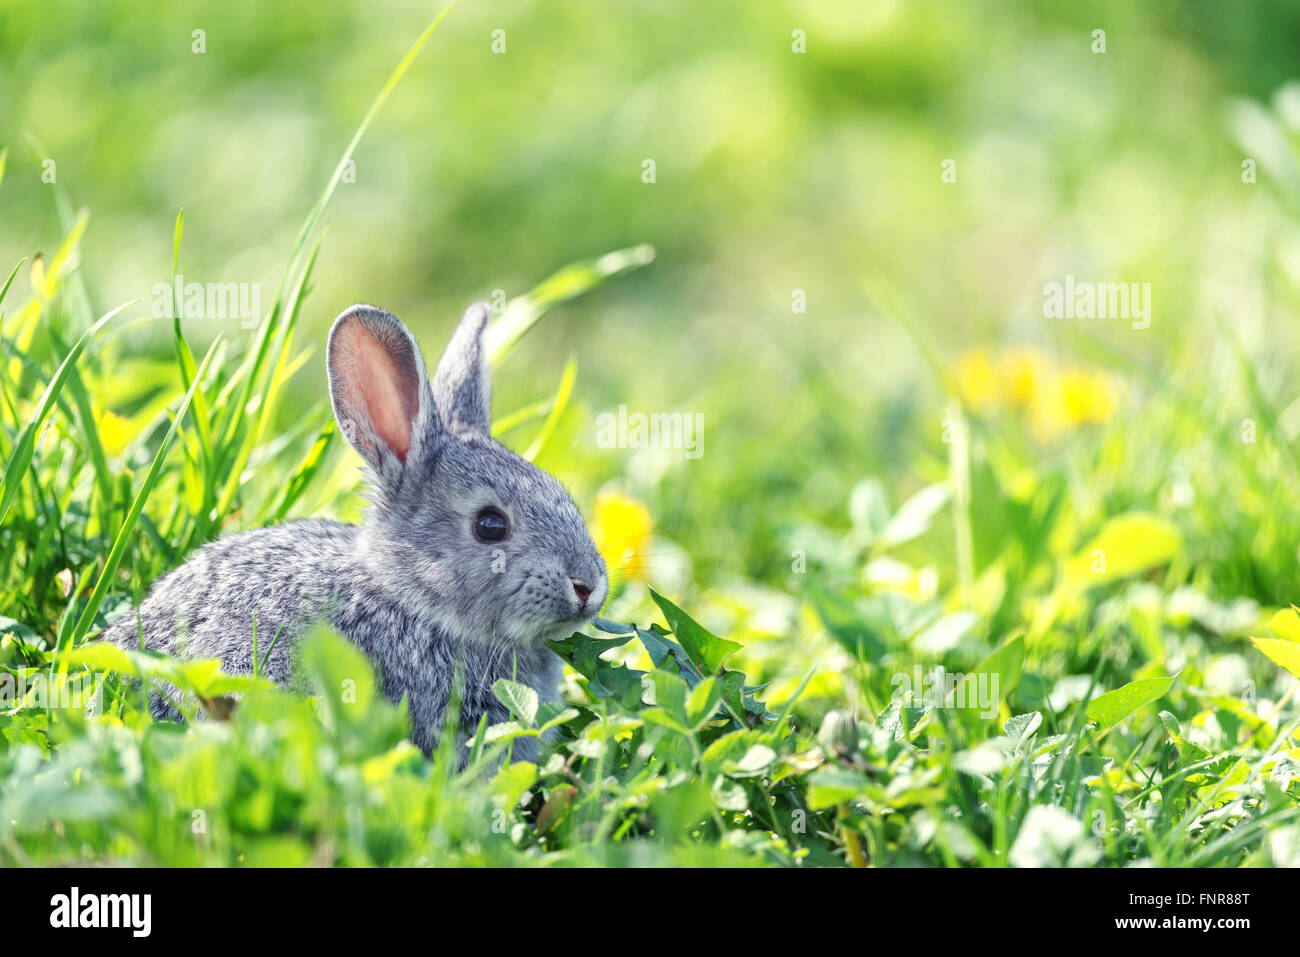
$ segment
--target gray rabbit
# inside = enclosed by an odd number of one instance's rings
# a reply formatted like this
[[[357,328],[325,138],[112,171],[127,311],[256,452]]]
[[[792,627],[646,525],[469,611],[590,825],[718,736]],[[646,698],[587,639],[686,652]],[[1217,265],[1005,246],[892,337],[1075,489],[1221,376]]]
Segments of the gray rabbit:
[[[413,742],[428,754],[436,746],[458,668],[463,677],[460,735],[472,734],[484,712],[491,724],[510,718],[491,690],[499,677],[514,678],[536,689],[542,702],[557,700],[561,663],[542,642],[568,634],[594,619],[608,594],[606,568],[577,509],[561,483],[490,437],[490,377],[482,342],[489,309],[478,303],[464,314],[430,382],[421,352],[404,324],[383,310],[360,304],[347,309],[332,323],[327,350],[328,383],[334,412],[343,434],[367,463],[372,503],[360,527],[320,520],[303,520],[222,537],[156,583],[138,610],[145,646],[189,658],[216,657],[229,674],[252,673],[254,617],[261,657],[278,632],[271,655],[259,664],[260,673],[282,684],[293,685],[295,645],[313,625],[327,620],[373,661],[388,699],[408,698]],[[128,613],[109,626],[103,637],[123,647],[138,647],[137,614]],[[515,759],[535,757],[534,741],[522,739],[515,746]],[[155,715],[175,715],[166,698],[155,694]]]

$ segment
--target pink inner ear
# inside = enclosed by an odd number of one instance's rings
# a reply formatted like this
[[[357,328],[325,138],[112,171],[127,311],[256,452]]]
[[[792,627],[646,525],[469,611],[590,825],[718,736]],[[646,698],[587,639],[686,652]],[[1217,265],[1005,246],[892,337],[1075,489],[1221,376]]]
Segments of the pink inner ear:
[[[363,410],[377,436],[399,459],[405,461],[410,448],[412,424],[418,411],[419,379],[409,345],[395,334],[391,343],[384,343],[362,321],[353,321],[339,330],[343,353],[352,357],[351,367],[354,372],[348,384],[358,404]]]

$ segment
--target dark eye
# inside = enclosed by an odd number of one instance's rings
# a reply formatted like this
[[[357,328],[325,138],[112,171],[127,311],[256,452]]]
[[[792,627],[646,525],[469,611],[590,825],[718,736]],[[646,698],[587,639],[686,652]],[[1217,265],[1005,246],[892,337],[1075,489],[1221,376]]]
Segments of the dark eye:
[[[473,531],[476,538],[482,542],[498,542],[503,540],[508,536],[509,526],[506,516],[498,509],[489,507],[482,510],[476,515],[473,525]]]

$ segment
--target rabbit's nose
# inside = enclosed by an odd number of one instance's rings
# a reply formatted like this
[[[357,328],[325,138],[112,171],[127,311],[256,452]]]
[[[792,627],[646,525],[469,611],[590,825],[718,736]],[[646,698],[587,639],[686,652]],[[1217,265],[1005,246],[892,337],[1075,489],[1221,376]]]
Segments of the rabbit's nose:
[[[585,603],[590,596],[592,591],[592,587],[585,582],[577,579],[571,579],[571,583],[576,594],[580,602]]]

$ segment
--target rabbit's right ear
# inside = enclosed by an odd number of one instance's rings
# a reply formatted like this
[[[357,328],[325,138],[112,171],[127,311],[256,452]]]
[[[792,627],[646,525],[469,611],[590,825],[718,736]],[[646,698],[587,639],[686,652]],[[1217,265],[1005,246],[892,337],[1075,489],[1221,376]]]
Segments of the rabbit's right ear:
[[[392,315],[373,306],[355,305],[344,311],[332,324],[327,347],[327,364],[330,393],[334,414],[344,435],[380,479],[395,487],[408,463],[421,461],[436,443],[442,431],[421,353],[406,327]]]
[[[491,430],[490,413],[490,371],[483,342],[483,334],[489,319],[489,309],[485,303],[475,303],[465,312],[435,370],[433,382],[433,390],[444,428],[452,435],[462,437],[473,435],[488,436]]]

